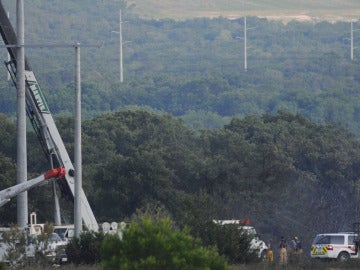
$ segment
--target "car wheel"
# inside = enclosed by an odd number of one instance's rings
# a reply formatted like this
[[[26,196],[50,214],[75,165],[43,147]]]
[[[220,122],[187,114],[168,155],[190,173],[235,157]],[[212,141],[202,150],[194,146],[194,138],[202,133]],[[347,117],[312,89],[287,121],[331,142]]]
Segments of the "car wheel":
[[[338,256],[338,261],[342,261],[340,262],[346,261],[350,259],[350,257],[349,253],[345,252],[341,252]]]

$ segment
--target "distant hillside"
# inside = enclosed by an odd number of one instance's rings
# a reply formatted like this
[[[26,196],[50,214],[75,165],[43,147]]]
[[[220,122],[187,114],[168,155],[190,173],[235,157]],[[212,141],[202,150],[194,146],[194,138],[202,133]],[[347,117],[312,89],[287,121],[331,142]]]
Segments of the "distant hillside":
[[[329,20],[334,21],[341,20],[358,19],[360,16],[360,1],[356,0],[300,0],[296,1],[292,0],[280,0],[276,1],[268,0],[240,0],[236,1],[228,0],[185,0],[181,1],[165,0],[135,0],[127,2],[136,5],[135,10],[141,17],[148,18],[167,18],[184,19],[198,17],[216,17],[221,16],[231,18],[240,17],[246,15],[265,17],[276,19],[289,20],[293,19],[306,20]]]
[[[132,107],[165,112],[184,119],[189,126],[199,129],[203,127],[219,128],[228,122],[228,116],[271,113],[282,110],[300,114],[317,123],[330,122],[343,124],[360,136],[360,76],[360,50],[355,50],[351,62],[350,41],[350,22],[327,23],[290,22],[286,24],[248,15],[247,24],[248,30],[247,72],[243,72],[244,58],[242,37],[244,26],[243,18],[233,20],[222,17],[214,19],[200,18],[179,21],[170,19],[158,20],[142,20],[139,1],[135,7],[129,1],[127,10],[123,1],[105,0],[69,0],[57,1],[35,0],[25,2],[25,39],[27,44],[73,44],[74,40],[86,45],[105,43],[102,48],[82,48],[81,55],[83,94],[83,115],[87,118],[109,111],[117,111]],[[74,48],[51,47],[42,49],[28,47],[26,54],[54,114],[69,114],[73,112]],[[10,116],[14,115],[16,95],[5,79],[6,74],[4,66],[0,73],[0,90],[2,94],[0,101],[0,112]],[[119,84],[119,34],[113,33],[119,29],[119,9],[123,10],[124,59],[124,84]],[[271,14],[290,14],[289,3],[274,6],[261,2],[270,9],[255,9],[255,1],[251,1],[254,12],[266,11]],[[217,10],[216,5],[200,6],[198,0],[186,6],[178,0],[177,8],[179,16],[185,16],[181,8],[186,7],[193,12],[204,10]],[[327,1],[325,6],[304,5],[303,10],[312,8],[314,14],[327,11],[335,13],[335,2]],[[2,0],[10,14],[10,18],[16,26],[15,0]],[[154,15],[163,9],[163,16],[167,15],[165,7],[170,9],[170,5],[153,5],[146,11]],[[356,2],[342,2],[341,7],[348,12],[359,9],[360,1]],[[222,1],[229,12],[239,10],[234,3]],[[355,48],[360,45],[360,33],[355,31]],[[354,29],[360,29],[360,21],[353,24]],[[3,60],[7,56],[3,47]]]

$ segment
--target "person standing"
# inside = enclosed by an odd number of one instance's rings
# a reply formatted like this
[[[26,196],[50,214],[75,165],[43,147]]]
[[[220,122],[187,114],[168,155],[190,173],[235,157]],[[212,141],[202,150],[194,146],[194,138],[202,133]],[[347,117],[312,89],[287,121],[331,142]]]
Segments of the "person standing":
[[[296,254],[300,255],[301,253],[302,255],[302,244],[300,240],[299,241],[298,237],[294,236],[296,237],[294,238],[296,243]]]
[[[267,248],[267,253],[266,258],[269,263],[273,263],[274,259],[274,256],[272,248],[272,242],[273,241],[269,240],[267,246],[268,250]]]
[[[294,238],[290,240],[289,244],[290,252],[291,254],[295,254],[297,250],[297,244],[296,240],[297,242],[297,237],[295,236]]]
[[[297,251],[297,244],[296,240],[297,238],[296,236],[292,238],[289,242],[289,263],[294,263],[296,261]]]
[[[279,257],[279,264],[283,266],[287,265],[287,246],[285,238],[282,235],[279,245],[279,250],[280,248]]]

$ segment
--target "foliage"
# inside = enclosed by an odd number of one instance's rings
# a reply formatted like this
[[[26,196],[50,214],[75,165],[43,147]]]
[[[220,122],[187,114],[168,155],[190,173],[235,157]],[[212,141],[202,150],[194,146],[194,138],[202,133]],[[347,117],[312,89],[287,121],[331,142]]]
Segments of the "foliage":
[[[2,232],[2,248],[6,249],[4,260],[12,267],[24,267],[25,265],[29,265],[46,267],[54,263],[58,252],[61,247],[57,245],[57,249],[53,246],[54,242],[50,243],[49,238],[55,230],[52,223],[45,223],[40,234],[30,234],[30,228],[21,229],[16,225],[11,225],[8,229]]]
[[[6,265],[6,263],[2,262],[0,262],[0,270],[7,270],[8,269]]]
[[[102,49],[84,48],[82,55],[83,76],[82,81],[83,114],[87,119],[109,111],[117,111],[130,106],[141,106],[183,117],[191,126],[216,127],[236,115],[275,113],[279,110],[302,114],[308,119],[317,123],[333,122],[342,124],[359,134],[359,95],[354,89],[359,89],[359,52],[354,50],[354,60],[350,61],[349,22],[305,22],[291,21],[287,24],[255,17],[247,17],[249,28],[256,28],[248,33],[248,71],[244,72],[243,42],[237,38],[243,35],[243,18],[230,20],[225,18],[200,18],[178,21],[169,19],[157,20],[147,20],[139,19],[125,1],[102,1],[96,4],[66,1],[59,6],[40,1],[29,6],[27,19],[29,27],[27,43],[31,44],[50,43],[46,40],[71,43],[76,39],[86,44],[105,42],[107,46]],[[67,115],[74,112],[74,93],[73,70],[68,68],[73,61],[71,52],[55,48],[51,50],[28,50],[28,59],[32,64],[53,113]],[[110,32],[118,29],[118,11],[119,7],[123,9],[124,38],[132,44],[124,46],[125,83],[119,83],[118,60],[114,55],[118,55],[118,37]],[[15,112],[16,95],[8,83],[2,83],[0,88],[4,95],[0,108],[2,113],[13,116]]]
[[[99,222],[129,220],[134,213],[153,213],[161,217],[170,217],[182,228],[187,226],[191,234],[202,239],[201,232],[205,221],[216,219],[239,219],[250,218],[263,240],[272,239],[275,243],[281,235],[291,237],[295,235],[300,237],[305,247],[310,244],[314,235],[320,231],[352,230],[352,223],[357,222],[360,214],[359,207],[349,208],[359,197],[359,184],[360,144],[356,136],[346,129],[332,125],[322,125],[309,121],[303,115],[283,112],[258,116],[235,117],[221,129],[194,132],[185,126],[183,122],[170,116],[141,111],[125,111],[112,114],[106,114],[83,122],[84,190]],[[36,206],[43,217],[50,211],[51,196],[43,198],[47,186],[39,187],[39,192],[28,192],[35,198],[49,201]],[[63,118],[57,120],[66,145],[73,145],[71,119]],[[5,155],[2,165],[9,169],[0,174],[5,183],[12,183],[15,167]],[[0,217],[5,225],[8,219],[7,214]],[[66,211],[71,211],[70,202]],[[30,157],[35,161],[38,157]]]
[[[143,20],[134,15],[125,1],[104,1],[88,4],[87,0],[62,2],[61,7],[49,1],[38,0],[28,6],[27,43],[34,44],[53,42],[70,43],[75,39],[90,45],[103,41],[108,46],[102,49],[86,48],[82,49],[83,99],[84,189],[99,221],[124,220],[141,211],[160,211],[159,215],[171,216],[180,227],[188,226],[191,233],[205,241],[201,229],[206,220],[250,217],[264,238],[276,240],[282,235],[302,237],[304,246],[309,245],[314,234],[320,231],[352,230],[351,224],[360,220],[360,209],[355,202],[359,201],[360,145],[357,137],[360,132],[359,93],[355,90],[360,88],[359,51],[355,50],[352,62],[347,48],[350,28],[348,22],[325,22],[313,23],[292,21],[286,24],[253,17],[247,17],[248,27],[257,27],[248,33],[248,71],[243,70],[243,44],[236,38],[243,35],[244,19],[198,18],[184,21],[166,20]],[[27,50],[27,54],[53,113],[63,116],[55,120],[70,155],[73,156],[73,123],[74,97],[73,70],[69,67],[73,60],[72,53],[59,48],[48,50]],[[9,82],[0,83],[2,98],[0,121],[0,189],[14,185],[16,176],[16,127],[14,123],[16,96]],[[44,158],[34,133],[28,132],[28,175],[37,175],[50,166]],[[123,7],[124,37],[132,46],[124,46],[125,82],[120,84],[118,80],[117,37],[108,35],[118,27],[118,7]],[[38,212],[43,221],[52,215],[50,189],[45,186],[37,188],[37,192],[29,192],[29,208]],[[11,202],[0,209],[0,223],[7,224],[16,221],[16,204]],[[84,261],[99,258],[94,255],[79,255],[81,242],[74,242],[73,253]],[[91,254],[95,254],[97,240],[85,238]],[[72,206],[68,197],[62,195],[62,203],[66,203],[65,212],[71,216]],[[123,110],[125,108],[146,108],[146,111]],[[6,4],[14,10],[15,1]],[[233,261],[246,261],[246,258],[234,258]]]
[[[98,212],[105,221],[113,217],[124,218],[131,215],[138,209],[143,207],[150,201],[158,201],[163,204],[171,200],[176,201],[177,195],[172,192],[176,186],[184,186],[184,188],[191,189],[190,183],[193,178],[191,174],[184,168],[195,165],[187,156],[197,148],[195,135],[191,131],[184,128],[180,121],[173,121],[170,116],[158,116],[151,113],[130,111],[114,114],[115,118],[111,115],[104,115],[99,120],[95,119],[88,122],[88,127],[84,126],[84,130],[88,131],[88,135],[84,137],[85,146],[90,173],[85,176],[91,181],[96,181],[99,188],[94,190],[95,202],[95,210],[103,205],[112,206]],[[106,129],[100,128],[99,125],[106,125]],[[166,207],[176,207],[175,203]],[[189,182],[189,186],[183,182]],[[96,142],[102,141],[101,145]],[[97,170],[93,171],[95,165]],[[139,127],[137,123],[141,123]]]
[[[17,267],[22,265],[26,259],[25,260],[26,248],[26,236],[25,231],[21,229],[15,225],[12,225],[8,231],[4,231],[2,234],[2,240],[6,246],[6,250],[5,259],[11,267]]]
[[[14,151],[16,148],[16,130],[15,126],[11,120],[7,118],[4,114],[0,114],[0,147],[1,151],[0,152],[10,158],[15,159],[16,155],[15,156],[16,151]]]
[[[5,189],[15,184],[16,182],[16,167],[13,160],[6,156],[0,151],[0,190],[1,190]],[[10,223],[15,220],[16,214],[16,204],[11,201],[0,208],[0,223],[4,225]]]
[[[69,262],[78,265],[83,265],[96,264],[100,262],[100,250],[101,244],[104,238],[104,233],[102,232],[97,233],[87,232],[82,232],[79,238],[75,238],[71,239],[70,243],[66,247],[66,251],[67,257]]]
[[[250,243],[252,239],[252,236],[248,234],[238,225],[234,224],[220,225],[216,224],[212,221],[204,221],[202,223],[201,230],[195,233],[195,235],[199,235],[202,240],[203,244],[207,246],[216,246],[220,254],[226,257],[229,263],[234,265],[247,263],[251,262],[255,262],[259,259],[256,251],[250,250]]]
[[[149,218],[143,217],[140,223],[132,223],[128,229],[124,233],[122,241],[118,236],[110,236],[106,238],[101,249],[102,259],[102,263],[105,270],[110,269],[206,269],[228,269],[225,262],[225,259],[218,255],[214,249],[208,248],[203,248],[197,240],[192,238],[186,230],[176,230],[169,219],[161,219],[154,222]]]
[[[143,209],[152,204],[158,204],[181,226],[189,226],[192,233],[198,232],[203,220],[238,218],[250,217],[265,239],[276,239],[282,235],[302,235],[304,245],[311,240],[317,230],[314,223],[328,231],[351,229],[351,224],[357,220],[359,212],[345,207],[357,199],[359,151],[359,143],[354,135],[348,131],[331,125],[318,125],[307,120],[302,116],[280,112],[275,115],[251,116],[235,118],[221,130],[205,130],[198,134],[190,131],[179,121],[167,115],[156,115],[152,113],[129,111],[115,114],[108,114],[84,122],[84,187],[99,221],[126,220],[139,209]],[[62,129],[65,138],[72,138],[66,133],[67,129]],[[277,214],[272,214],[272,209],[277,209]]]

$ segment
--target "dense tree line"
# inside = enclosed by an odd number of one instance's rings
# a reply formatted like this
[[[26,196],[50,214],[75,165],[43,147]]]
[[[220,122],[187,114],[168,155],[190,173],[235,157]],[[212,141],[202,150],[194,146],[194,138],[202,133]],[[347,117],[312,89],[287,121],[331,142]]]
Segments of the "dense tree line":
[[[293,22],[285,23],[252,17],[247,18],[248,32],[248,68],[246,73],[243,67],[243,18],[232,20],[220,17],[212,19],[200,18],[178,21],[169,19],[155,20],[144,20],[136,16],[130,7],[126,8],[126,1],[100,1],[90,4],[85,0],[74,3],[66,1],[59,6],[40,0],[27,5],[27,42],[33,44],[46,43],[70,43],[76,40],[85,45],[105,42],[104,48],[82,48],[83,113],[88,118],[107,112],[115,111],[134,106],[151,111],[165,112],[184,118],[187,125],[196,128],[220,128],[236,115],[275,113],[279,110],[302,114],[308,119],[317,123],[333,122],[342,124],[359,134],[359,95],[356,91],[359,87],[359,51],[354,49],[354,61],[350,61],[350,24],[346,22]],[[74,84],[73,51],[63,48],[48,49],[28,49],[26,53],[47,98],[53,113],[67,115],[74,112]],[[16,96],[12,87],[7,83],[3,72],[0,89],[3,94],[0,103],[1,112],[10,116],[14,115]],[[118,34],[111,33],[119,27],[118,11],[121,7],[123,11],[124,63],[125,83],[119,84]],[[5,3],[11,11],[15,3]],[[360,40],[355,31],[355,44]],[[353,28],[359,28],[356,21]]]
[[[280,112],[274,115],[236,117],[227,125],[220,129],[196,132],[186,127],[182,121],[169,115],[161,115],[140,111],[128,111],[98,116],[83,122],[83,166],[84,188],[98,221],[128,221],[136,212],[149,213],[172,218],[179,227],[188,226],[194,235],[200,236],[206,223],[211,219],[250,218],[264,238],[276,239],[282,235],[288,236],[299,235],[303,238],[305,247],[316,232],[352,229],[352,223],[358,220],[360,214],[356,202],[359,198],[358,182],[360,155],[359,142],[355,135],[347,130],[331,125],[320,125],[306,120],[303,116]],[[14,124],[2,115],[0,136],[5,144],[1,144],[1,189],[15,183],[14,148]],[[30,192],[30,211],[37,211],[39,220],[49,220],[52,216],[50,187],[44,186]],[[39,146],[35,140],[30,140],[29,151],[29,173],[37,175],[48,168],[44,159],[39,159]],[[57,119],[58,126],[72,157],[73,136],[72,120],[68,118]],[[14,201],[1,208],[1,224],[15,222]],[[71,204],[63,196],[64,214],[71,218]]]
[[[201,229],[210,219],[241,218],[250,217],[264,238],[273,239],[294,234],[302,236],[306,246],[316,232],[351,229],[352,222],[358,221],[359,211],[356,203],[359,198],[359,111],[359,52],[355,49],[355,61],[349,61],[349,24],[344,22],[332,23],[325,22],[315,23],[291,22],[287,24],[253,17],[248,19],[248,26],[257,28],[248,30],[248,71],[243,70],[242,18],[236,20],[199,18],[185,21],[163,20],[142,20],[125,8],[124,2],[100,1],[92,5],[84,5],[84,0],[65,5],[69,10],[58,11],[54,3],[38,0],[30,4],[27,43],[72,42],[76,40],[86,44],[94,44],[104,40],[106,46],[102,49],[86,48],[82,49],[82,75],[83,113],[86,119],[83,124],[84,188],[99,221],[129,220],[135,212],[148,212],[171,217],[179,227],[190,226],[192,235],[201,236]],[[52,112],[59,116],[57,124],[71,157],[73,150],[73,120],[70,116],[74,112],[73,52],[57,48],[49,50],[27,50],[27,55],[46,96]],[[15,127],[13,121],[16,95],[11,83],[6,81],[4,71],[1,81],[0,120],[0,189],[5,188],[15,183]],[[37,211],[39,220],[46,220],[52,216],[50,188],[45,186],[29,193],[31,211]],[[130,44],[124,46],[125,83],[118,83],[117,36],[109,34],[118,27],[118,7],[124,8],[124,37]],[[33,133],[29,131],[29,177],[38,175],[49,168]],[[0,223],[5,224],[16,220],[15,201],[0,208]],[[71,220],[71,205],[64,195],[61,199],[64,208],[63,215]]]

